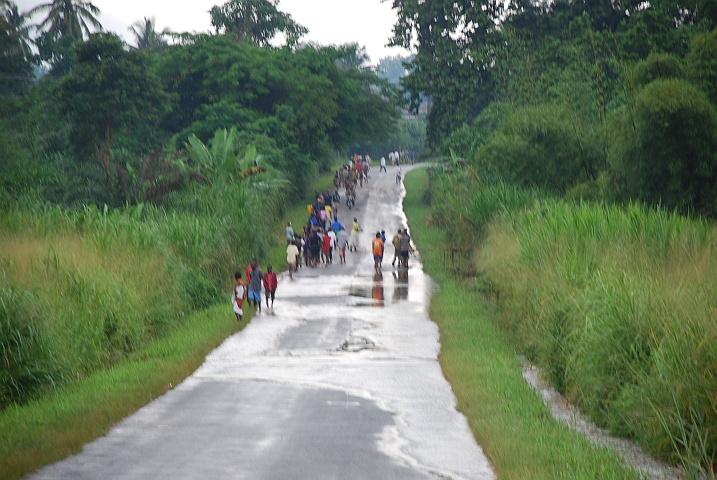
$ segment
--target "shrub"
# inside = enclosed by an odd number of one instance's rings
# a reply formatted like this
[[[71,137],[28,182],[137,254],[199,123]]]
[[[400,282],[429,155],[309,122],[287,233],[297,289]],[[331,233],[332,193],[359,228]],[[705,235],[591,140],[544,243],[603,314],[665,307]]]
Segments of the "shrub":
[[[642,86],[648,85],[652,81],[660,79],[679,79],[684,77],[684,72],[680,59],[674,55],[666,54],[651,53],[646,60],[641,61],[633,68],[633,76],[636,84]]]
[[[622,111],[623,119],[617,121],[609,154],[609,160],[616,177],[616,186],[620,188],[619,197],[623,199],[635,199],[652,204],[661,204],[665,207],[714,215],[717,211],[715,201],[717,178],[717,114],[704,93],[691,84],[683,80],[655,80],[638,92],[633,109],[626,108]]]
[[[569,113],[564,109],[554,106],[543,105],[523,108],[508,116],[497,133],[490,137],[477,153],[476,158],[481,170],[481,174],[487,178],[501,178],[515,185],[526,187],[538,187],[561,193],[573,185],[583,180],[596,177],[595,160],[588,145],[590,141],[579,131]]]

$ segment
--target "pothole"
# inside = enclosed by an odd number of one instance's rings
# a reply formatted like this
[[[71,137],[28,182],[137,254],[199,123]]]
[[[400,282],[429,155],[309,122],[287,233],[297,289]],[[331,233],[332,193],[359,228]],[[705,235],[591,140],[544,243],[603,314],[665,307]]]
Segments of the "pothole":
[[[375,349],[375,343],[369,339],[364,337],[355,336],[351,335],[343,341],[336,351],[357,352],[365,350]]]

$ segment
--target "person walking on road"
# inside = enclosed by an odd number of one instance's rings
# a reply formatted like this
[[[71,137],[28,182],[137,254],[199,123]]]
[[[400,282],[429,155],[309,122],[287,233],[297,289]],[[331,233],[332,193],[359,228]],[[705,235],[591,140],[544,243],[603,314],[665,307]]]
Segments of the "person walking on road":
[[[255,307],[258,307],[258,311],[261,312],[261,291],[262,285],[263,273],[258,265],[253,264],[251,269],[248,287],[248,300],[251,306],[252,301]]]
[[[332,240],[328,233],[323,233],[321,250],[322,256],[322,260],[325,266],[328,266],[332,260],[331,256],[332,248]]]
[[[339,252],[340,263],[345,263],[346,261],[345,255],[346,249],[349,243],[349,237],[346,231],[345,227],[342,226],[337,236],[336,244],[338,248]]]
[[[357,218],[354,218],[353,223],[350,239],[349,247],[349,251],[357,251],[358,245],[358,236],[360,228],[358,223]]]
[[[335,190],[332,196],[333,214],[333,218],[334,220],[338,220],[338,211],[340,203],[341,198],[338,189],[335,189]]]
[[[319,260],[321,247],[321,239],[316,232],[312,230],[309,237],[309,241],[311,264],[312,267],[316,267]]]
[[[380,237],[383,243],[381,254],[380,265],[382,266],[383,259],[385,250],[386,241],[385,230],[382,230],[380,233]]]
[[[382,171],[386,173],[387,173],[386,165],[386,161],[385,157],[381,157],[380,162],[380,168],[379,173]]]
[[[269,300],[271,297],[271,307],[272,311],[275,298],[275,293],[278,286],[278,280],[277,276],[273,271],[272,265],[268,265],[266,274],[264,274],[263,279],[263,284],[265,292],[265,296],[267,309],[269,308]]]
[[[245,297],[246,291],[245,286],[243,282],[241,273],[237,271],[235,274],[235,287],[233,293],[233,310],[236,316],[238,322],[242,322],[243,312],[243,305]]]
[[[286,239],[288,241],[292,241],[294,237],[294,231],[291,222],[288,222],[288,224],[285,231]]]
[[[246,285],[248,288],[248,284],[250,280],[251,271],[253,266],[258,265],[258,261],[255,257],[247,266],[245,271],[245,275],[244,277],[246,281],[247,285]]]
[[[400,253],[400,242],[402,231],[400,228],[397,233],[392,239],[392,244],[394,247],[394,257],[392,262],[392,266],[394,266],[397,259],[399,262],[399,268],[401,264]]]
[[[380,232],[377,232],[375,237],[372,241],[372,249],[374,261],[375,270],[378,275],[381,268],[381,264],[380,264],[383,251],[384,244],[382,240],[381,241],[381,236]]]
[[[287,255],[287,261],[289,269],[289,275],[290,279],[293,279],[293,273],[297,268],[297,260],[299,257],[299,252],[298,248],[295,243],[291,241],[287,241],[287,247],[286,251]]]
[[[408,234],[408,229],[404,229],[400,239],[400,256],[401,254],[400,266],[406,269],[408,268],[408,261],[409,253],[411,248],[410,241],[410,237]]]

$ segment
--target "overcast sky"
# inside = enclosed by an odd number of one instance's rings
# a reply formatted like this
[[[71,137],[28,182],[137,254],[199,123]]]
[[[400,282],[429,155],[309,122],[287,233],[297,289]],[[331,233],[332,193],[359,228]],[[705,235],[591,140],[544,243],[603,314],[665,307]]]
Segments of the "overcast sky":
[[[294,20],[308,28],[310,33],[303,39],[325,44],[340,44],[352,42],[365,46],[373,64],[383,57],[408,54],[402,49],[385,47],[391,35],[395,17],[390,2],[383,3],[379,0],[281,0],[279,6],[280,10],[290,14]],[[101,10],[100,21],[106,29],[120,34],[131,44],[132,36],[127,29],[134,21],[147,17],[155,16],[158,32],[167,27],[174,31],[181,32],[187,31],[208,32],[211,28],[209,10],[212,6],[225,3],[221,0],[191,0],[187,1],[167,0],[95,0],[91,2]],[[47,3],[52,0],[15,0],[21,11],[26,11],[41,3]],[[38,22],[45,18],[37,16],[33,21]]]

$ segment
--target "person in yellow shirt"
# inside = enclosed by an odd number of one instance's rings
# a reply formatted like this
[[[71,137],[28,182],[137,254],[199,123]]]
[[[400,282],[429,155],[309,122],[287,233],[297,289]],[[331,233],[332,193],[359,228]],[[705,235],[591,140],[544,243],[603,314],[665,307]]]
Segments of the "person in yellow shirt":
[[[349,251],[357,251],[358,243],[358,236],[360,228],[358,223],[357,218],[354,218],[353,223],[350,239],[349,246]]]
[[[324,208],[326,213],[326,225],[328,225],[329,226],[324,229],[329,230],[330,226],[332,218],[332,206],[331,206],[327,204]]]
[[[379,275],[381,267],[381,258],[383,254],[384,242],[382,241],[380,232],[376,232],[376,236],[372,241],[372,248],[375,267],[375,272]]]

